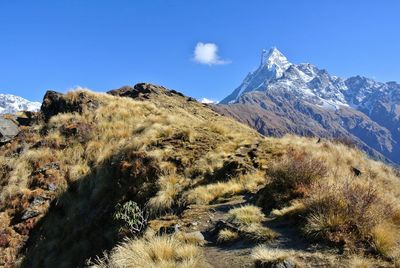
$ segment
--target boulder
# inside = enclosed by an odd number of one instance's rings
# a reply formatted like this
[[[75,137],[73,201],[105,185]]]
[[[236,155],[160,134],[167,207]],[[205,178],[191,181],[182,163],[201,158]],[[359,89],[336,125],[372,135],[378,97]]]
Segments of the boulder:
[[[19,129],[18,125],[11,120],[7,119],[3,117],[0,117],[0,143],[6,143],[10,141],[19,133]]]
[[[41,111],[45,120],[48,121],[51,117],[60,113],[64,113],[75,112],[81,113],[85,108],[90,110],[94,110],[99,106],[99,102],[90,98],[85,92],[80,92],[77,97],[72,100],[68,99],[64,94],[58,92],[52,91],[47,91],[42,102]]]

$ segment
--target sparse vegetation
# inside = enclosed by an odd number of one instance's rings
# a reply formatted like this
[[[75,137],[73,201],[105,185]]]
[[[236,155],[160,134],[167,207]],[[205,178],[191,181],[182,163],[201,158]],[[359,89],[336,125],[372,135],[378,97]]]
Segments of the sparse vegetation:
[[[289,150],[285,150],[279,161],[271,164],[272,168],[268,171],[271,181],[259,194],[258,203],[268,210],[272,208],[268,202],[272,202],[277,209],[272,209],[271,215],[278,217],[296,215],[300,215],[300,219],[304,218],[303,231],[311,239],[317,239],[337,243],[346,243],[346,246],[356,251],[363,251],[361,245],[366,249],[374,249],[382,255],[394,259],[397,253],[393,249],[399,250],[399,238],[395,235],[388,235],[399,233],[400,227],[396,222],[396,209],[399,203],[398,198],[400,192],[395,171],[377,162],[368,160],[358,151],[341,144],[334,144],[327,142],[320,144],[306,144],[304,139],[291,137]],[[277,142],[286,145],[290,141],[284,138]],[[358,166],[359,173],[355,175],[353,167]],[[317,166],[316,170],[312,170],[311,166]],[[392,186],[389,191],[388,185]],[[311,153],[314,158],[310,158]]]
[[[139,100],[94,93],[81,89],[61,96],[66,110],[37,121],[33,126],[24,128],[16,140],[3,146],[0,155],[0,266],[13,266],[18,261],[21,267],[81,267],[87,259],[102,255],[103,250],[110,253],[96,262],[99,267],[202,267],[207,267],[201,248],[205,241],[194,233],[186,232],[188,228],[204,228],[194,224],[195,213],[189,221],[181,221],[188,209],[206,210],[206,219],[201,224],[212,225],[214,221],[208,215],[218,203],[229,200],[243,200],[234,204],[232,210],[222,212],[230,228],[223,228],[215,235],[220,247],[241,239],[254,244],[271,240],[280,235],[267,227],[269,221],[278,219],[282,221],[296,219],[297,234],[315,242],[326,242],[335,247],[346,247],[353,256],[349,263],[355,267],[367,267],[368,262],[375,263],[380,256],[385,264],[399,262],[400,222],[400,187],[398,173],[389,166],[369,159],[360,151],[340,143],[288,136],[281,138],[264,138],[252,130],[212,111],[198,103],[176,94],[162,91]],[[165,220],[168,224],[159,224],[175,234],[167,236],[147,235],[152,232],[136,225],[142,216],[139,207],[147,210],[152,220]],[[297,260],[290,251],[257,247],[252,254],[261,263],[268,261]],[[130,239],[120,243],[129,232]],[[120,231],[121,224],[130,232]],[[162,90],[157,87],[146,85],[153,90]],[[256,205],[237,206],[252,203]],[[244,195],[237,199],[235,195]]]
[[[156,236],[146,239],[140,239],[128,240],[114,248],[110,255],[103,258],[97,259],[92,267],[97,268],[106,268],[110,267],[114,268],[159,267],[169,267],[196,268],[211,267],[206,261],[203,255],[201,248],[193,244],[183,242],[172,236]]]

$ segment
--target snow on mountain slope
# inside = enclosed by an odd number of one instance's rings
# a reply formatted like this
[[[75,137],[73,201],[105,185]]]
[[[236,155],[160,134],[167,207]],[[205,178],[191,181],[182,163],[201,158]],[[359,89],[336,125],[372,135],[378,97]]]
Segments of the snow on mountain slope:
[[[216,106],[219,111],[250,125],[264,134],[279,136],[289,132],[301,135],[311,135],[334,138],[341,137],[350,138],[366,151],[375,156],[381,154],[392,161],[400,164],[400,99],[400,84],[393,82],[382,83],[360,76],[356,76],[345,79],[331,75],[325,70],[308,63],[300,64],[290,63],[284,55],[275,47],[268,51],[262,50],[260,66],[255,71],[248,74],[240,86]]]
[[[206,104],[217,104],[218,102],[219,101],[212,100],[204,97],[200,99],[197,100],[200,102]]]
[[[220,102],[223,104],[236,103],[243,94],[252,91],[264,91],[273,88],[290,88],[305,99],[314,100],[314,103],[327,103],[342,106],[351,106],[358,110],[362,109],[367,110],[371,109],[371,101],[378,99],[391,99],[394,92],[399,91],[399,84],[394,82],[384,83],[374,81],[374,80],[359,76],[352,77],[345,79],[335,76],[331,76],[326,70],[322,70],[311,64],[307,63],[297,65],[289,62],[285,56],[276,48],[272,48],[269,52],[262,50],[261,63],[257,70],[247,75],[242,84],[227,97]]]
[[[41,106],[41,102],[32,102],[25,99],[21,97],[9,94],[0,94],[0,114],[14,114],[19,111],[35,111],[39,110]]]

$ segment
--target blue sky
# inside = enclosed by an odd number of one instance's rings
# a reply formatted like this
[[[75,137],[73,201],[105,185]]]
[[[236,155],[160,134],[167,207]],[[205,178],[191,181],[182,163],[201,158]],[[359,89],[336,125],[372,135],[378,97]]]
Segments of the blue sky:
[[[301,1],[285,0],[274,1],[214,0],[191,1],[187,0],[145,0],[141,1],[119,0],[47,0],[0,0],[0,93],[11,93],[33,100],[41,100],[46,89],[53,89],[63,92],[75,86],[84,86],[96,91],[104,91],[139,82],[150,82],[163,85],[197,98],[206,97],[217,100],[222,99],[238,86],[246,74],[259,64],[261,49],[276,46],[294,63],[309,62],[326,69],[333,74],[345,77],[360,74],[382,81],[400,81],[400,1],[392,0],[378,1],[362,0],[305,0]],[[215,44],[218,48],[219,59],[208,58],[215,64],[202,64],[193,60],[195,47],[199,42]],[[208,52],[213,52],[216,47],[208,47]]]

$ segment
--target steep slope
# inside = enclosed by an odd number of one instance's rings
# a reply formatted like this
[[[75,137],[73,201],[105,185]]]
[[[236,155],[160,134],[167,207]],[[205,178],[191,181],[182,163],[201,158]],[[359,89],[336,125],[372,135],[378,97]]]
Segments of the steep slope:
[[[321,70],[310,64],[292,64],[274,47],[267,54],[263,51],[261,64],[257,70],[246,77],[243,83],[218,105],[213,107],[219,112],[229,115],[267,135],[281,136],[287,133],[333,138],[346,138],[352,140],[361,148],[376,158],[400,163],[400,157],[397,153],[400,149],[400,123],[399,119],[400,91],[400,85],[393,82],[381,83],[359,76],[349,78],[345,80],[331,75],[325,70]]]
[[[32,102],[25,99],[21,97],[9,94],[0,94],[0,114],[14,114],[19,111],[37,111],[40,109],[41,103],[37,102]]]
[[[0,265],[7,267],[82,267],[87,263],[95,267],[250,267],[255,263],[284,263],[314,266],[348,267],[356,256],[373,266],[389,267],[399,260],[400,194],[398,173],[390,167],[369,159],[358,150],[324,140],[320,141],[292,136],[281,139],[265,138],[254,130],[228,117],[222,116],[200,103],[175,91],[149,84],[138,84],[133,87],[124,87],[102,95],[81,89],[64,94],[50,91],[46,93],[40,112],[33,117],[30,126],[20,126],[21,132],[15,139],[0,148]],[[277,252],[285,257],[275,257]]]

